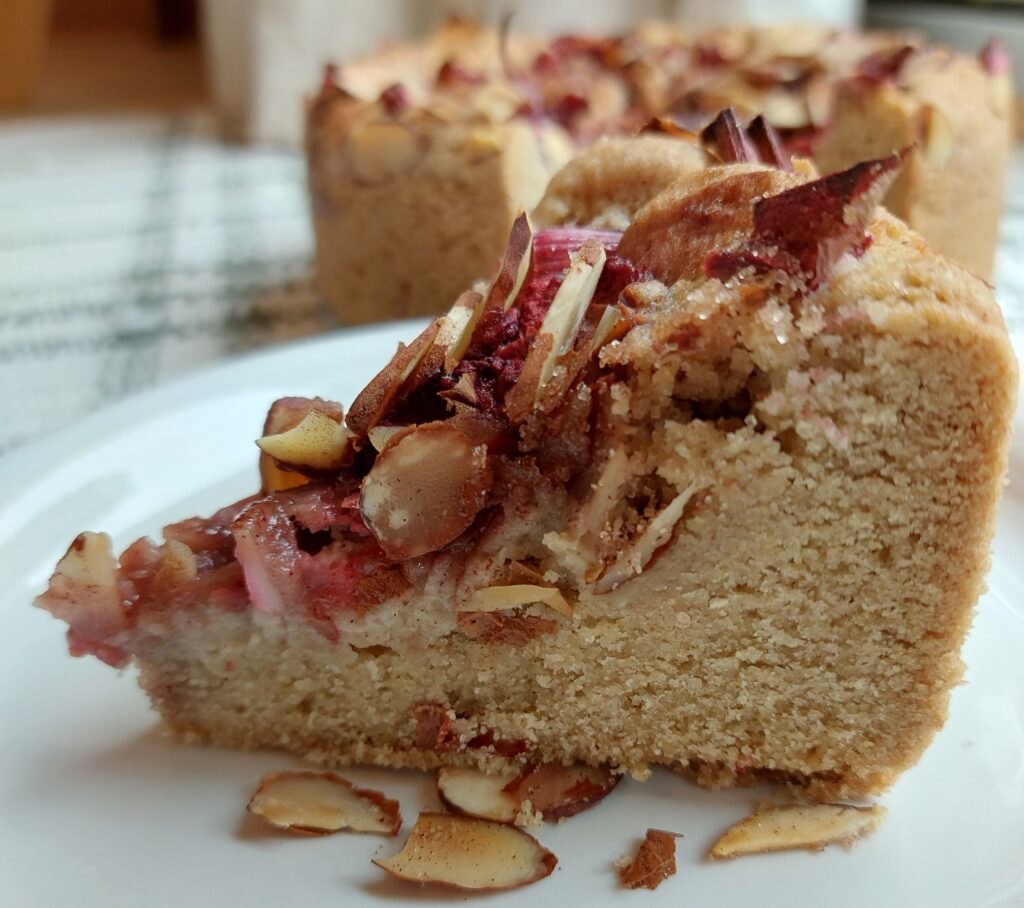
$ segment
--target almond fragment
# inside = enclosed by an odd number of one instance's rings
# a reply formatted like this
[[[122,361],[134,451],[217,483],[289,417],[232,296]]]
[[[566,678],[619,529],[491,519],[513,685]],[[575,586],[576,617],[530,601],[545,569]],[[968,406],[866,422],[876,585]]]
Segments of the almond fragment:
[[[528,275],[532,260],[533,232],[525,211],[520,211],[513,223],[501,265],[488,294],[488,305],[500,305],[503,311],[508,310],[514,302]]]
[[[435,551],[453,540],[467,529],[485,503],[492,483],[492,476],[485,445],[475,445],[460,431],[442,422],[433,422],[405,431],[380,454],[362,484],[360,504],[364,521],[390,559],[403,560]]]
[[[581,535],[592,534],[597,535],[605,529],[616,506],[622,499],[622,493],[629,478],[629,456],[624,448],[620,447],[612,450],[602,468],[592,493],[579,511],[576,521],[576,526]]]
[[[390,440],[407,427],[401,426],[386,426],[378,425],[370,428],[367,434],[368,438],[375,450],[382,452]]]
[[[619,875],[621,883],[629,889],[645,888],[654,890],[666,879],[676,873],[675,848],[675,840],[678,834],[652,828],[647,830],[645,837],[632,859],[627,865],[620,868]]]
[[[475,327],[484,309],[484,297],[480,294],[470,290],[461,295],[452,308],[443,319],[434,344],[444,351],[443,370],[449,373],[453,372],[469,347]]]
[[[486,773],[473,768],[444,766],[438,770],[437,781],[438,794],[441,801],[452,813],[505,823],[513,823],[520,810],[520,801],[504,789],[520,776],[520,768],[514,767],[502,772],[495,771]]]
[[[459,814],[506,823],[517,822],[527,801],[533,813],[542,815],[544,819],[552,820],[570,817],[597,804],[617,785],[621,778],[606,767],[566,766],[559,764],[540,764],[500,771],[485,772],[470,768],[442,767],[438,773],[438,794],[445,806]]]
[[[682,517],[685,507],[696,491],[696,486],[691,485],[678,495],[655,516],[612,565],[596,582],[594,588],[595,593],[599,594],[608,592],[641,573],[660,548],[670,541],[676,526]]]
[[[621,775],[614,773],[607,766],[565,765],[549,763],[528,766],[516,780],[505,789],[522,803],[528,801],[534,811],[542,814],[548,820],[571,817],[597,804],[615,788],[621,779]]]
[[[263,452],[273,458],[278,464],[302,473],[320,474],[339,470],[345,463],[350,451],[351,431],[342,423],[340,413],[336,420],[312,403],[299,423],[286,431],[276,434],[266,435],[256,442]]]
[[[410,345],[401,345],[395,355],[358,395],[350,407],[346,422],[357,435],[366,435],[371,428],[381,422],[402,391],[407,381],[431,349],[441,326],[441,319],[435,319]]]
[[[347,141],[354,182],[367,186],[379,186],[396,179],[414,170],[426,155],[428,147],[425,137],[416,135],[408,126],[394,121],[360,123],[350,129]]]
[[[841,844],[849,848],[858,839],[876,829],[885,815],[885,809],[877,805],[864,808],[842,804],[788,804],[761,808],[732,826],[711,848],[710,857],[714,859],[731,858],[742,855],[792,849],[821,850],[831,844]]]
[[[926,105],[924,115],[924,156],[929,163],[937,167],[942,167],[948,164],[954,149],[954,139],[952,129],[948,120],[935,106]]]
[[[535,394],[535,403],[539,401],[544,389],[551,377],[558,359],[571,349],[597,286],[607,257],[603,244],[599,240],[591,239],[584,242],[578,251],[570,257],[569,268],[554,297],[538,333],[552,338],[551,348],[547,353],[540,371],[538,384]]]
[[[154,576],[153,582],[158,589],[173,589],[187,584],[198,575],[198,567],[194,553],[189,546],[179,540],[168,539],[165,544],[165,554]]]
[[[589,353],[591,357],[616,335],[620,333],[620,328],[625,326],[626,321],[621,312],[615,306],[608,306],[602,314],[594,330],[590,343]]]
[[[247,807],[248,811],[263,818],[278,828],[304,835],[323,835],[346,829],[358,832],[375,833],[391,836],[397,835],[401,825],[398,802],[384,797],[379,791],[357,788],[341,776],[330,772],[285,772],[264,774]]]
[[[287,397],[276,400],[270,407],[262,431],[263,437],[284,433],[298,425],[311,408],[318,409],[331,418],[339,422],[344,414],[339,404],[319,398]],[[261,479],[261,490],[263,494],[275,491],[283,491],[307,484],[311,479],[299,472],[283,469],[269,454],[261,452],[259,458],[259,467]]]
[[[490,612],[499,611],[537,603],[543,603],[565,617],[572,617],[572,609],[558,588],[527,584],[515,584],[503,586],[494,586],[475,590],[468,600],[459,607],[459,611]]]
[[[374,859],[373,863],[397,878],[419,883],[458,889],[482,891],[505,890],[533,883],[549,875],[557,864],[557,858],[534,838],[517,827],[470,817],[425,812],[421,814],[402,849],[390,859]]]

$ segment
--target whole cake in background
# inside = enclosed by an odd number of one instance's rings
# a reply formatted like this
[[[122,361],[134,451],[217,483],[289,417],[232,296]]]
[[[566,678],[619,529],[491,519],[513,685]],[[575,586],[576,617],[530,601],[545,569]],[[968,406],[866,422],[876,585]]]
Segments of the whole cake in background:
[[[975,59],[898,34],[835,32],[808,26],[721,29],[694,37],[669,24],[651,24],[614,38],[564,37],[549,41],[517,34],[500,35],[469,23],[455,22],[424,42],[396,46],[330,73],[307,114],[307,154],[320,286],[345,323],[437,313],[437,304],[491,273],[517,210],[535,206],[550,176],[580,150],[602,136],[632,135],[654,116],[698,132],[724,107],[734,107],[744,124],[759,114],[778,130],[786,153],[812,158],[824,173],[912,146],[901,173],[885,198],[885,205],[943,254],[988,277],[992,268],[1011,131],[1012,86],[1008,57],[992,44]]]
[[[120,666],[134,662],[157,710],[184,737],[240,747],[279,747],[323,763],[413,767],[583,763],[643,774],[663,764],[713,787],[777,781],[819,800],[877,793],[915,762],[946,717],[950,692],[963,676],[960,653],[986,573],[1017,385],[1016,364],[991,289],[876,205],[914,153],[893,154],[819,179],[806,162],[789,169],[751,161],[706,166],[706,156],[777,158],[779,142],[763,121],[744,127],[727,112],[693,140],[670,124],[639,137],[606,139],[566,165],[537,206],[544,223],[515,218],[494,280],[462,295],[374,377],[348,408],[320,399],[287,398],[274,403],[261,439],[263,488],[251,498],[165,528],[163,543],[139,539],[116,560],[108,536],[83,532],[61,560],[39,604],[67,622],[71,650]],[[413,232],[441,230],[442,209]]]

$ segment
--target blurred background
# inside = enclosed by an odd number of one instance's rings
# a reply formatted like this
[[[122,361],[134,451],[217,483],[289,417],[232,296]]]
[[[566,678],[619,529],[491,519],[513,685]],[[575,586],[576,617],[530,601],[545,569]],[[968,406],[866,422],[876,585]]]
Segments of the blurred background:
[[[316,86],[325,61],[365,53],[387,41],[426,34],[452,13],[494,22],[511,9],[517,28],[549,34],[566,31],[611,32],[650,17],[674,18],[697,28],[724,22],[812,21],[915,30],[974,54],[995,33],[1014,56],[1018,83],[1024,70],[1024,0],[989,3],[912,3],[847,0],[518,0],[0,0],[0,389],[0,454],[61,426],[118,397],[237,353],[337,326],[315,293],[300,140],[303,98]],[[1020,151],[1010,181],[997,283],[1003,305],[1024,298],[1024,277],[1009,262],[1024,258],[1024,200]]]

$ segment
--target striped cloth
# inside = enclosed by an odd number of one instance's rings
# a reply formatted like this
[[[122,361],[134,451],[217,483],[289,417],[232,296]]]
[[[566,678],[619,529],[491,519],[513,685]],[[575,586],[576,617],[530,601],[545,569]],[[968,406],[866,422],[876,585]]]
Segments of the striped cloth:
[[[306,209],[303,161],[295,152],[225,146],[217,141],[208,117],[195,115],[8,121],[0,130],[0,453],[52,431],[115,399],[239,352],[324,330],[334,322],[312,288],[311,238]],[[1014,334],[1024,339],[1024,152],[1018,152],[1010,181],[997,278],[999,296]]]

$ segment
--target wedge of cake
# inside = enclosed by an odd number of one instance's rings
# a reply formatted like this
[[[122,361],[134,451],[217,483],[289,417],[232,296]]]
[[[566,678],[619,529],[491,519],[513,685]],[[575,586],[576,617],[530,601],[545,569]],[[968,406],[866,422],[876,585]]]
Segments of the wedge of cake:
[[[985,282],[933,253],[919,237],[876,205],[903,162],[898,154],[819,179],[747,162],[689,170],[647,202],[587,182],[586,167],[561,182],[560,203],[578,213],[587,199],[606,198],[616,211],[587,210],[589,223],[533,229],[524,215],[515,220],[501,266],[483,294],[468,291],[391,360],[349,406],[291,397],[274,404],[261,440],[263,490],[212,515],[168,526],[162,544],[140,539],[115,560],[108,536],[84,532],[71,546],[37,603],[68,622],[71,652],[139,668],[141,683],[169,725],[187,738],[236,747],[277,747],[329,764],[365,763],[391,767],[490,766],[503,760],[610,765],[641,776],[653,765],[668,765],[712,787],[779,781],[821,800],[878,792],[917,759],[946,716],[950,690],[961,678],[960,648],[983,586],[1016,389],[1016,367],[999,311]],[[657,173],[664,144],[648,142],[632,159],[639,175]],[[630,211],[624,231],[609,227]]]

